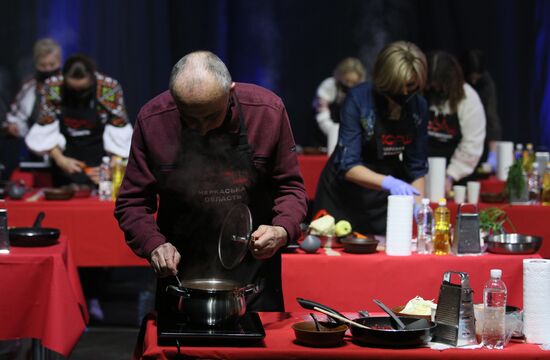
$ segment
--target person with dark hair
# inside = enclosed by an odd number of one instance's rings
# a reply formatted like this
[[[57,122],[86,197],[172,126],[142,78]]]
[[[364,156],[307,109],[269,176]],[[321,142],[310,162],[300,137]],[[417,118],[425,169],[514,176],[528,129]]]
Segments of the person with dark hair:
[[[481,100],[473,88],[464,81],[462,69],[455,56],[443,51],[435,51],[428,54],[428,84],[425,91],[430,110],[428,127],[429,143],[429,156],[445,157],[447,161],[445,190],[448,194],[454,182],[464,182],[473,174],[482,154],[485,136],[486,120]]]
[[[63,67],[62,75],[48,78],[41,91],[42,100],[37,121],[32,127],[25,139],[27,145],[33,152],[49,154],[54,163],[54,178],[55,186],[70,183],[90,184],[98,183],[99,167],[103,155],[115,155],[126,158],[129,152],[132,128],[127,118],[122,89],[118,81],[96,71],[93,61],[84,55],[74,55],[67,59]]]
[[[484,146],[484,151],[480,161],[487,161],[491,166],[493,170],[496,170],[496,142],[502,139],[502,128],[500,119],[497,109],[497,95],[495,83],[491,75],[486,69],[485,61],[483,51],[476,49],[472,49],[465,52],[461,58],[461,62],[464,73],[465,79],[474,89],[478,94],[483,105],[486,117],[486,136]]]
[[[327,136],[327,151],[328,155],[332,154],[337,144],[340,118],[340,109],[345,99],[346,95],[351,88],[365,81],[366,76],[366,72],[360,60],[356,58],[351,57],[341,60],[334,70],[332,77],[327,78],[321,83],[317,89],[314,105],[317,123],[322,132]]]
[[[387,200],[389,195],[402,195],[421,196],[424,191],[424,177],[428,170],[427,155],[427,102],[420,94],[425,85],[427,76],[427,65],[424,53],[414,43],[399,41],[385,46],[376,57],[372,81],[361,84],[351,89],[347,95],[341,113],[338,146],[326,164],[319,180],[314,205],[314,212],[324,209],[338,220],[348,220],[356,231],[368,234],[386,234]]]
[[[129,160],[116,204],[115,215],[130,247],[139,256],[148,259],[158,277],[157,308],[165,296],[166,284],[176,284],[174,274],[182,280],[216,278],[246,284],[257,284],[261,292],[248,300],[247,309],[265,311],[284,311],[281,278],[281,250],[291,241],[297,239],[300,233],[300,224],[306,213],[306,194],[297,159],[296,148],[285,107],[281,99],[268,90],[252,84],[234,83],[224,63],[212,52],[200,51],[187,54],[173,67],[168,90],[159,95],[143,106],[136,121]],[[241,264],[224,264],[219,258],[218,242],[224,218],[233,208],[244,209],[243,203],[249,207],[252,215],[253,229],[250,245],[240,249],[247,251]],[[234,239],[230,240],[230,245],[239,244]],[[246,215],[241,221],[245,225]]]

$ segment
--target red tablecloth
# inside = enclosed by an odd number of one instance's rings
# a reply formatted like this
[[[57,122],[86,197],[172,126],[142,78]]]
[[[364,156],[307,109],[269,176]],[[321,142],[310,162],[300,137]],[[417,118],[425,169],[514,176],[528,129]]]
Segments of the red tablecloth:
[[[260,313],[267,337],[255,347],[213,347],[182,346],[180,352],[191,357],[215,359],[374,359],[470,359],[541,359],[550,357],[550,352],[541,350],[537,345],[512,343],[502,350],[475,349],[477,350],[451,349],[440,351],[432,350],[428,348],[406,349],[387,349],[363,347],[355,344],[347,340],[343,346],[335,348],[309,348],[295,343],[295,337],[291,327],[293,323],[301,321],[308,315],[304,313]],[[155,315],[149,315],[142,329],[144,337],[142,343],[138,343],[135,350],[134,359],[164,359],[173,358],[177,353],[177,347],[160,347],[157,343]]]
[[[503,270],[503,278],[508,290],[508,304],[523,307],[523,273],[522,260],[528,258],[540,258],[539,254],[526,256],[485,254],[480,256],[438,256],[434,255],[388,256],[383,252],[372,254],[349,254],[342,252],[340,256],[326,256],[324,250],[314,254],[297,253],[284,255],[282,267],[285,311],[298,311],[302,309],[296,301],[296,297],[310,299],[344,311],[355,311],[363,309],[370,311],[379,310],[371,299],[377,298],[392,307],[406,304],[411,299],[418,295],[424,298],[437,300],[444,271],[450,270],[468,272],[471,286],[474,293],[474,302],[481,303],[484,283],[489,279],[490,269],[499,268]]]
[[[31,226],[38,211],[45,211],[46,215],[43,226],[60,228],[62,233],[68,237],[71,242],[76,264],[78,266],[148,266],[147,262],[133,254],[124,241],[124,237],[113,215],[114,203],[110,201],[100,201],[95,197],[84,199],[73,199],[65,201],[54,201],[40,200],[36,201],[14,200],[7,200],[9,226]],[[480,209],[492,206],[504,208],[520,233],[543,236],[545,240],[539,252],[542,257],[550,258],[550,226],[546,226],[545,220],[550,218],[550,206],[528,205],[488,204],[481,203]],[[453,222],[455,217],[456,206],[450,202]]]
[[[59,244],[46,247],[24,248],[12,247],[10,254],[0,256],[0,339],[32,338],[40,339],[43,346],[67,357],[71,352],[84,330],[88,321],[88,314],[78,275],[66,237],[62,235]]]
[[[497,204],[479,203],[479,210],[491,207],[497,207],[505,210],[508,216],[514,225],[517,231],[522,234],[542,236],[543,240],[539,253],[544,258],[550,258],[550,227],[547,222],[550,220],[550,206],[534,205],[521,205]],[[449,207],[453,224],[455,219],[457,206],[453,202],[449,202]],[[514,231],[507,223],[505,227],[508,232]]]
[[[36,201],[14,200],[7,200],[8,218],[8,226],[31,226],[38,212],[43,210],[46,215],[42,225],[46,227],[60,228],[62,234],[67,236],[72,245],[76,266],[132,266],[149,265],[146,261],[136,256],[125,243],[123,233],[120,229],[114,216],[114,201],[99,201],[97,196],[83,199],[73,199],[61,201],[40,200]]]

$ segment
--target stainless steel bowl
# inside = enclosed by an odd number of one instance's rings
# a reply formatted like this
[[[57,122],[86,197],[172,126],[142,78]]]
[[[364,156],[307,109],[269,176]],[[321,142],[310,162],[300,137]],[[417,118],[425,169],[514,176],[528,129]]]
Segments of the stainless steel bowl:
[[[487,242],[487,251],[492,253],[503,254],[529,254],[536,253],[542,245],[542,237],[518,234],[513,233],[511,234],[502,234],[489,236]]]

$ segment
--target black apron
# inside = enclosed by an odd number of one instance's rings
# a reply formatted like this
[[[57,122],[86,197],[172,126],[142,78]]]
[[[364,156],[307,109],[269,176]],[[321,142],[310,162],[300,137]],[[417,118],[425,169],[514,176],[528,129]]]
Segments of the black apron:
[[[100,165],[102,157],[105,155],[103,143],[103,139],[104,125],[101,120],[98,113],[95,100],[91,100],[90,106],[82,107],[72,107],[62,106],[61,110],[60,127],[60,131],[64,136],[66,140],[66,147],[63,153],[64,155],[84,162],[87,167],[96,167]],[[54,169],[54,181],[55,185],[61,185],[69,183],[88,184],[92,184],[91,180],[84,172],[73,174],[66,174],[58,168]]]
[[[376,234],[385,235],[386,229],[387,199],[389,192],[365,188],[348,181],[337,175],[336,157],[340,156],[339,151],[335,151],[329,160],[322,173],[317,188],[314,213],[322,209],[326,210],[337,220],[348,220],[356,231],[366,234]],[[377,114],[374,126],[374,134],[371,139],[363,143],[362,156],[363,164],[371,170],[384,175],[390,175],[410,183],[405,166],[399,159],[399,154],[403,151],[405,146],[411,143],[416,131],[413,121],[402,112],[402,116],[399,121],[387,120]]]
[[[462,135],[459,120],[457,114],[452,114],[448,115],[442,114],[436,115],[434,111],[430,110],[429,115],[428,129],[429,141],[429,156],[436,157],[445,157],[448,165],[451,158],[462,138]]]
[[[160,170],[159,185],[160,200],[158,222],[160,230],[178,250],[182,257],[179,267],[180,279],[209,278],[219,278],[235,281],[243,285],[255,283],[259,285],[261,292],[248,298],[247,309],[257,311],[284,311],[281,281],[281,252],[266,260],[256,260],[248,251],[241,264],[231,270],[224,269],[218,258],[218,241],[222,223],[229,210],[237,204],[243,203],[249,206],[253,217],[253,230],[262,224],[271,224],[273,203],[272,192],[272,184],[266,172],[270,165],[265,158],[253,157],[238,100],[235,95],[234,100],[239,115],[239,133],[230,133],[231,110],[220,128],[212,131],[203,136],[187,128],[182,129],[181,150],[176,163],[171,170],[169,165]],[[173,276],[158,280],[156,305],[157,309],[163,309],[167,306],[165,289],[166,285],[175,283]]]

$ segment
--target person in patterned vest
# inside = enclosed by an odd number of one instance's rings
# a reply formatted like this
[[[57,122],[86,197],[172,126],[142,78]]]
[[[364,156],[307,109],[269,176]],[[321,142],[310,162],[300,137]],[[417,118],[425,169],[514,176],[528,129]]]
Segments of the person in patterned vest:
[[[98,183],[99,177],[99,166],[104,155],[116,155],[122,157],[128,157],[132,133],[132,128],[128,120],[121,87],[118,81],[96,71],[93,61],[84,55],[73,55],[65,62],[61,75],[48,78],[41,91],[41,102],[37,121],[30,130],[25,139],[27,146],[33,151],[40,154],[47,153],[53,161],[53,175],[54,185],[61,185],[71,183],[85,184]]]

